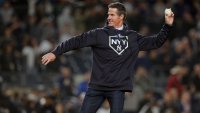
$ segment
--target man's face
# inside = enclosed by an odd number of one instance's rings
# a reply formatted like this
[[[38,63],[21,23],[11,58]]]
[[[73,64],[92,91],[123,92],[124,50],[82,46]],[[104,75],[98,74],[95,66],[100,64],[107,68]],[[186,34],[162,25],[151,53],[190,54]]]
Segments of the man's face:
[[[123,20],[124,16],[122,15],[118,15],[118,10],[115,8],[109,8],[108,11],[108,17],[107,18],[108,22],[108,26],[112,26],[116,28],[121,27],[123,24]]]

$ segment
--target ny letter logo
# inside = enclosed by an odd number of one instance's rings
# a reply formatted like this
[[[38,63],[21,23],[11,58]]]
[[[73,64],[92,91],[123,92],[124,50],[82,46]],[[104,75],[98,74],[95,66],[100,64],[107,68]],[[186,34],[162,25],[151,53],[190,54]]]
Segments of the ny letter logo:
[[[119,35],[120,36],[114,35],[116,36],[109,36],[109,46],[119,55],[121,55],[124,51],[124,50],[128,48],[128,37],[127,36],[123,36]]]

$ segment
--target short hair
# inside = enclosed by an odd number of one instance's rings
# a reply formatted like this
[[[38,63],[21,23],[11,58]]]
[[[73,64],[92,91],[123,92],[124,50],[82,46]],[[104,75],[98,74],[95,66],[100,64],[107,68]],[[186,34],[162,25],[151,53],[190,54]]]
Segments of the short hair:
[[[110,3],[108,6],[108,8],[116,8],[118,11],[118,15],[124,15],[124,19],[122,20],[125,20],[127,15],[126,13],[126,9],[124,5],[125,4],[123,4],[119,2],[113,2],[115,3]]]

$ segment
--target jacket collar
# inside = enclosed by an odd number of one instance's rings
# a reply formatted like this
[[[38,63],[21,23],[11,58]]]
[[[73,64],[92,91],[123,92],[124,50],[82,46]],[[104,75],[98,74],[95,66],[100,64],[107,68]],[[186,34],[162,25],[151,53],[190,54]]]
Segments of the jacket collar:
[[[123,24],[123,30],[128,30],[128,25],[125,21]],[[110,29],[116,29],[112,26],[108,26],[108,22],[106,22],[105,27],[105,28]]]

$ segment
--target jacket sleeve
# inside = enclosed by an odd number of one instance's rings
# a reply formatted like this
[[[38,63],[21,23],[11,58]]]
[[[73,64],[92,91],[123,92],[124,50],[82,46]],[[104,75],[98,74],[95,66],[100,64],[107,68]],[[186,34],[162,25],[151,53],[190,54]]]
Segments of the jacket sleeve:
[[[96,44],[96,30],[93,30],[86,32],[80,35],[73,37],[70,39],[63,42],[56,47],[56,48],[51,52],[57,56],[62,54],[71,50],[78,49],[84,47],[86,47],[91,46]]]
[[[162,28],[159,33],[156,34],[151,36],[144,36],[140,34],[138,34],[138,40],[139,50],[144,51],[158,48],[162,46],[167,39],[167,37],[171,28],[171,26],[170,26],[166,24],[162,26]]]

